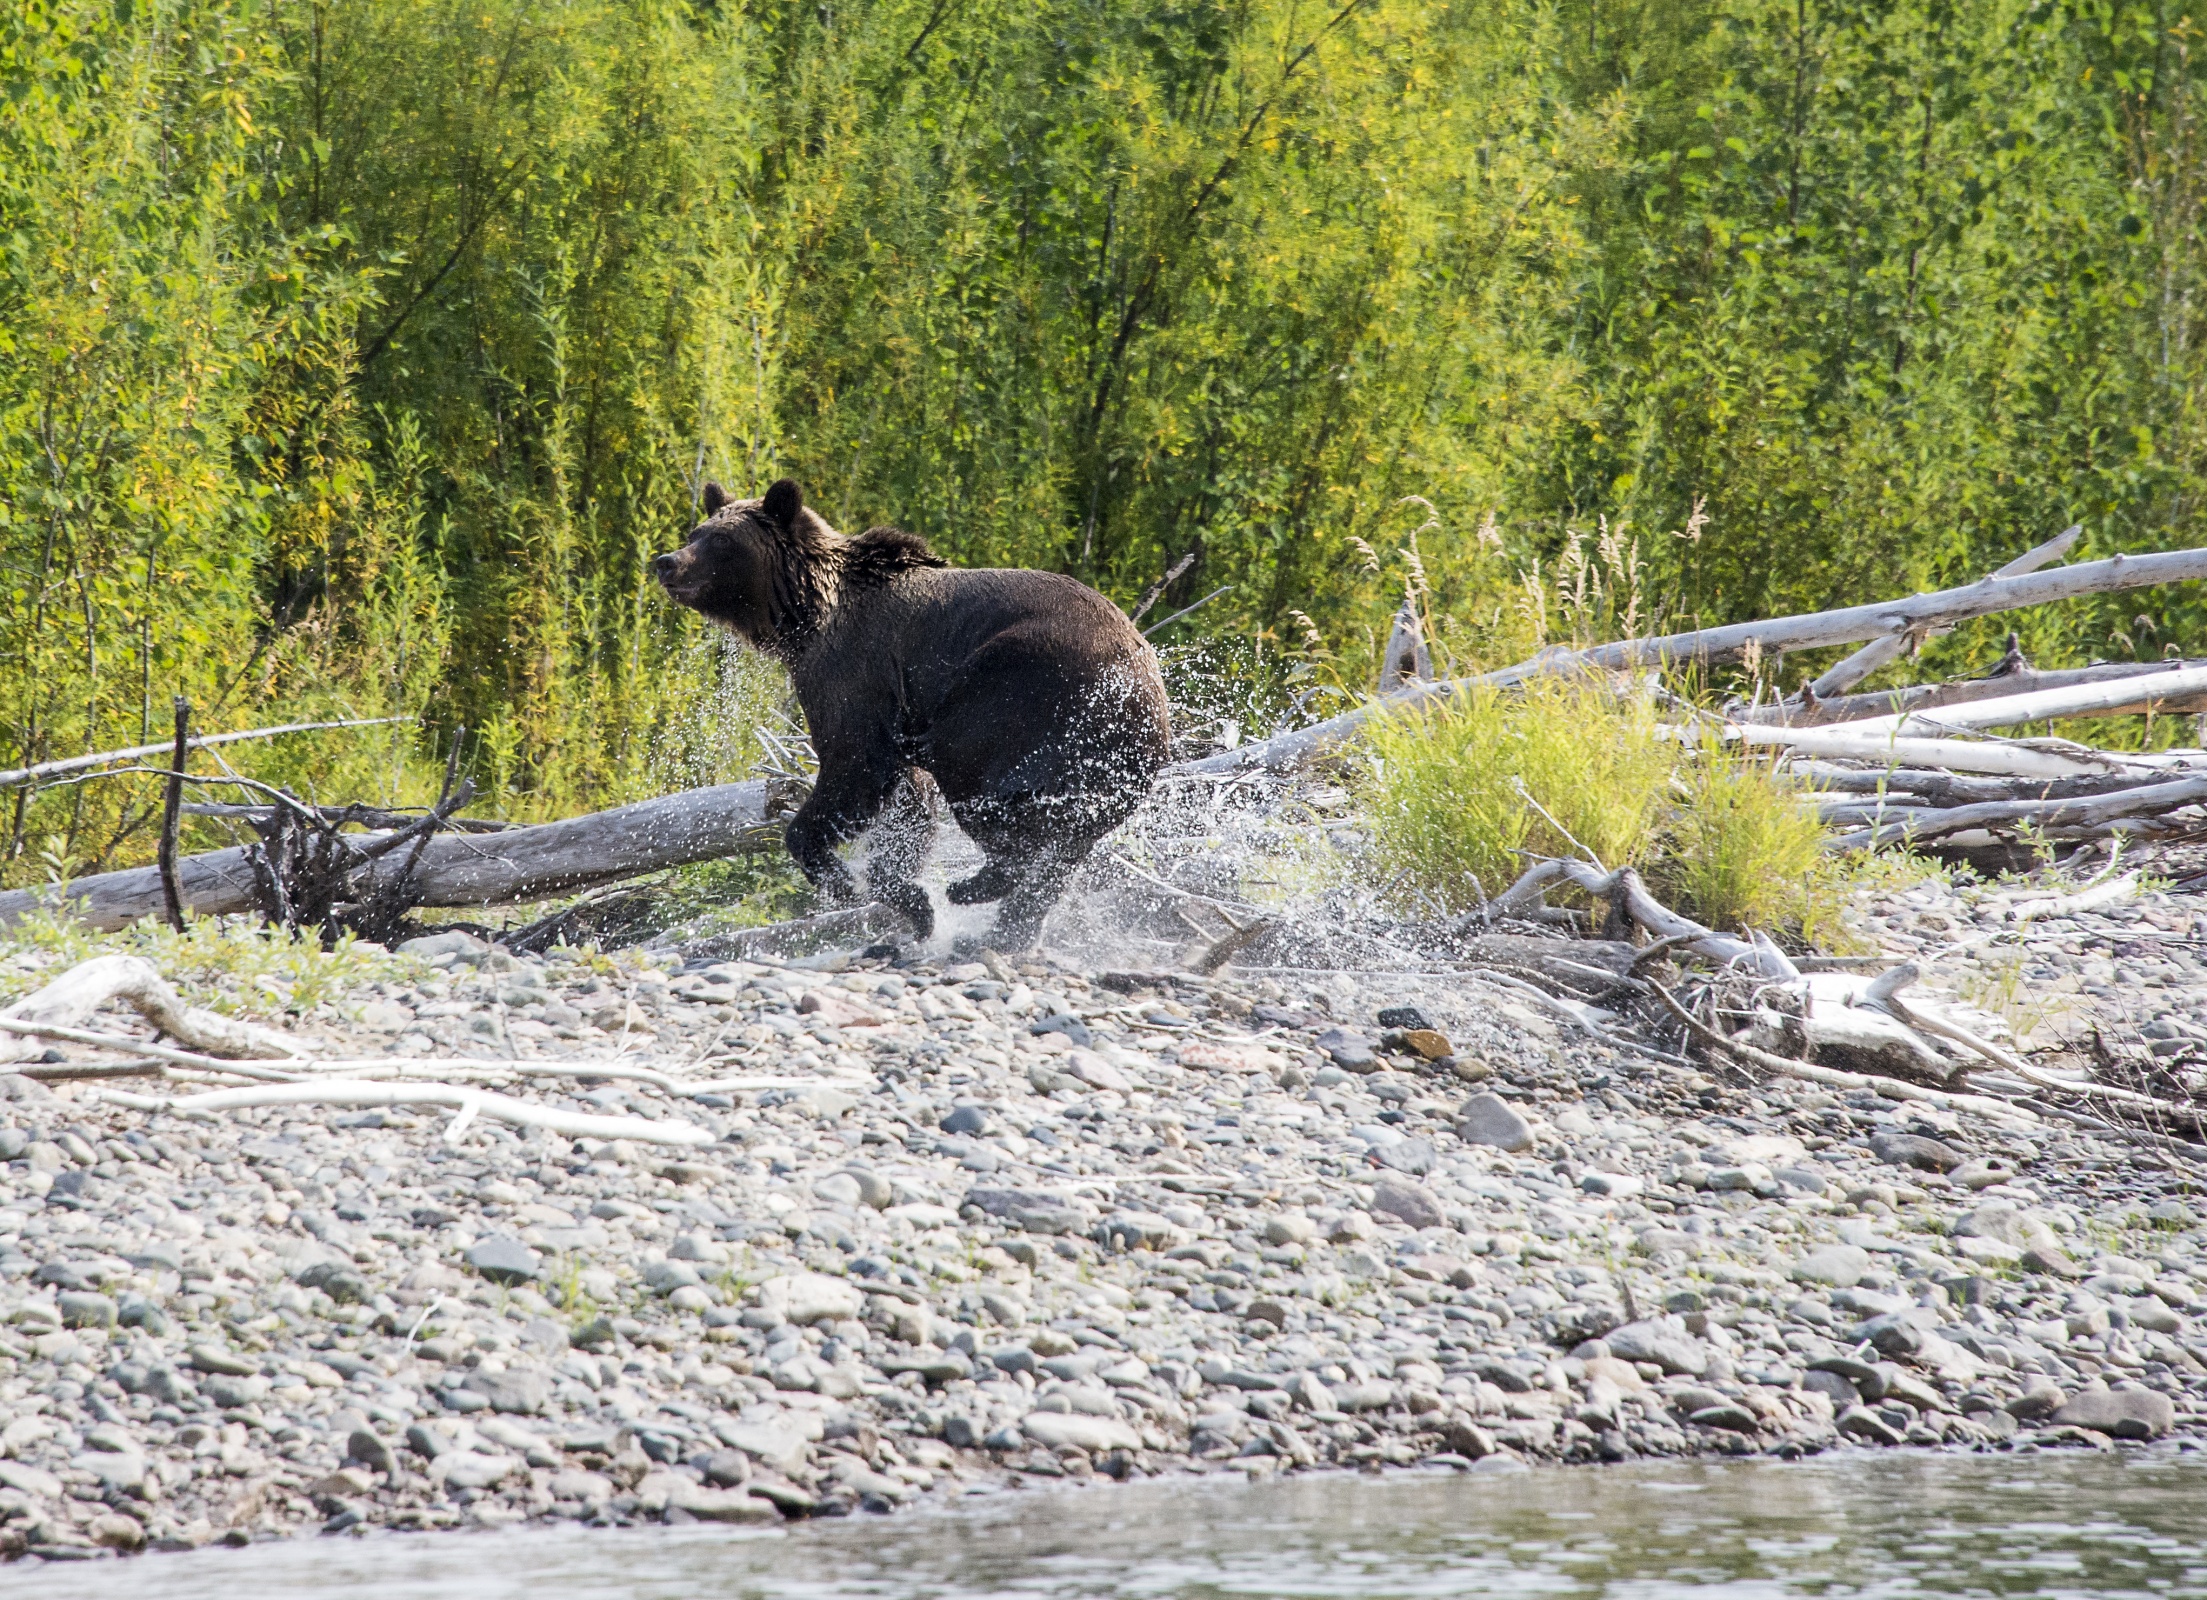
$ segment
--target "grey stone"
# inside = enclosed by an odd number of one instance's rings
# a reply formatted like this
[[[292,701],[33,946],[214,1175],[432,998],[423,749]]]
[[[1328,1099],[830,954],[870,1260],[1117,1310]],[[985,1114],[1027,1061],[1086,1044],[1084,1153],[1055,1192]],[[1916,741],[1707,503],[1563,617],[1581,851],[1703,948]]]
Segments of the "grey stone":
[[[2096,1383],[2079,1391],[2054,1411],[2050,1419],[2054,1425],[2083,1427],[2125,1440],[2148,1440],[2163,1437],[2174,1425],[2174,1406],[2167,1396],[2147,1389],[2111,1389]]]
[[[988,1108],[979,1105],[962,1104],[955,1107],[938,1121],[939,1130],[950,1135],[982,1135],[990,1126]]]
[[[1852,1383],[1837,1373],[1812,1369],[1803,1375],[1799,1386],[1805,1391],[1824,1394],[1834,1402],[1835,1407],[1842,1409],[1859,1403],[1864,1397]]]
[[[379,1435],[366,1427],[352,1429],[347,1440],[347,1459],[358,1462],[379,1473],[389,1474],[397,1469],[397,1457],[391,1445]]]
[[[2071,1281],[2080,1280],[2085,1272],[2060,1246],[2047,1242],[2041,1242],[2025,1250],[2020,1262],[2025,1270]]]
[[[1888,1164],[1944,1174],[1960,1166],[1967,1158],[1964,1153],[1938,1139],[1913,1134],[1884,1134],[1873,1137],[1870,1148],[1877,1157]]]
[[[643,1275],[645,1285],[657,1294],[668,1295],[678,1289],[697,1286],[702,1282],[697,1270],[681,1261],[663,1260],[650,1263],[645,1267]]]
[[[1855,1407],[1842,1413],[1837,1422],[1839,1432],[1849,1437],[1887,1447],[1897,1446],[1906,1442],[1905,1436],[1872,1412],[1862,1407]]]
[[[523,1468],[523,1463],[514,1456],[466,1451],[454,1451],[438,1459],[440,1474],[447,1488],[480,1490],[496,1486]]]
[[[270,1386],[269,1380],[256,1374],[251,1376],[211,1375],[204,1386],[207,1397],[218,1407],[225,1410],[240,1409],[257,1405],[268,1397]]]
[[[1390,1169],[1414,1175],[1423,1175],[1433,1170],[1437,1160],[1437,1152],[1430,1142],[1421,1138],[1407,1138],[1398,1143],[1378,1147],[1372,1152],[1380,1164]]]
[[[1661,1367],[1666,1375],[1702,1376],[1708,1371],[1711,1353],[1705,1345],[1681,1331],[1673,1331],[1653,1322],[1643,1321],[1621,1326],[1603,1335],[1611,1354],[1623,1360],[1651,1362]]]
[[[1401,1180],[1382,1178],[1375,1184],[1371,1208],[1373,1212],[1394,1217],[1414,1228],[1421,1229],[1442,1226],[1446,1219],[1435,1197],[1421,1186]]]
[[[1755,1415],[1744,1407],[1729,1400],[1691,1412],[1687,1420],[1697,1425],[1744,1433],[1755,1433],[1759,1427],[1759,1422]]]
[[[1049,1033],[1061,1034],[1077,1047],[1086,1049],[1093,1044],[1092,1032],[1082,1018],[1068,1013],[1056,1013],[1036,1020],[1029,1025],[1029,1032],[1037,1036]]]
[[[92,1292],[62,1293],[57,1300],[64,1327],[76,1329],[111,1328],[117,1324],[117,1304],[106,1295]]]
[[[446,955],[472,959],[488,954],[490,945],[460,929],[405,940],[396,947],[396,953],[429,960]]]
[[[1887,1391],[1887,1368],[1842,1354],[1817,1358],[1809,1364],[1811,1372],[1833,1375],[1849,1385],[1864,1400],[1874,1402],[1884,1398]]]
[[[1314,1041],[1315,1048],[1344,1070],[1361,1073],[1375,1070],[1380,1063],[1372,1043],[1361,1036],[1336,1026],[1320,1033]]]
[[[148,1368],[143,1385],[143,1392],[166,1404],[181,1406],[190,1404],[197,1399],[196,1386],[185,1376],[168,1364],[159,1364]]]
[[[1470,1097],[1464,1104],[1456,1132],[1465,1142],[1493,1147],[1508,1152],[1519,1152],[1531,1147],[1533,1140],[1530,1124],[1514,1107],[1493,1093],[1483,1093]]]
[[[491,1235],[478,1241],[464,1254],[467,1265],[492,1282],[515,1284],[534,1281],[542,1271],[540,1259],[535,1251],[518,1239],[505,1235]]]
[[[1860,1247],[1843,1244],[1833,1244],[1812,1251],[1795,1262],[1790,1275],[1798,1282],[1852,1288],[1871,1268],[1870,1254]]]
[[[551,1395],[552,1383],[548,1373],[529,1367],[516,1367],[493,1373],[478,1370],[468,1376],[464,1388],[484,1397],[491,1409],[511,1414],[533,1414],[543,1410]]]

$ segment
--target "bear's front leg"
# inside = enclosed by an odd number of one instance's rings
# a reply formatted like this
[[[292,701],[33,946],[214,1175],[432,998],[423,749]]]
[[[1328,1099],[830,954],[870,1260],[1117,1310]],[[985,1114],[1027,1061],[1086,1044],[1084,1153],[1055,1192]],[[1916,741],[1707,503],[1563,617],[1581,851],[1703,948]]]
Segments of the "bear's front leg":
[[[802,872],[831,907],[852,904],[861,897],[857,880],[836,852],[838,846],[862,834],[881,811],[895,785],[901,769],[892,765],[881,771],[832,765],[824,761],[813,792],[785,827],[785,845]]]

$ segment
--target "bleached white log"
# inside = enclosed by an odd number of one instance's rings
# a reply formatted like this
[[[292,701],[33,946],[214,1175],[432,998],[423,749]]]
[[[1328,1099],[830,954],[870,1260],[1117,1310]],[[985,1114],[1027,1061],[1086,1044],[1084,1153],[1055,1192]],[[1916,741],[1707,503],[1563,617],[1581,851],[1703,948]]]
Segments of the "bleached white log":
[[[119,762],[172,753],[173,739],[161,742],[54,760],[15,769],[0,770],[0,787],[10,787]],[[198,750],[241,741],[252,741],[305,732],[389,725],[410,719],[405,716],[287,724],[188,738],[188,748]]]
[[[1844,725],[1849,731],[1898,736],[1937,737],[1946,732],[1981,730],[2073,716],[2142,710],[2162,700],[2181,700],[2207,693],[2207,665],[2173,671],[2069,685],[1936,708],[1861,719]]]
[[[1990,677],[1911,685],[1891,690],[1820,699],[1811,704],[1795,701],[1726,710],[1729,721],[1807,727],[1855,723],[1864,719],[1910,712],[1929,713],[1939,707],[1975,703],[2020,694],[2075,686],[2163,676],[2207,664],[2196,658],[2139,663],[2107,663],[2077,668],[2041,670],[2027,668]],[[2207,696],[2193,695],[2173,699],[2165,708],[2170,712],[2207,709]],[[2087,710],[2076,715],[2110,715],[2118,713]]]
[[[1793,728],[1778,726],[1728,724],[1721,730],[1723,739],[1750,747],[1784,748],[1818,757],[1878,763],[1893,767],[1943,767],[1950,770],[2049,779],[2090,774],[2129,764],[2116,757],[2093,761],[2016,744],[1937,737],[1904,737],[1864,731],[1858,722],[1834,727]]]
[[[1384,697],[1409,683],[1431,679],[1431,662],[1419,616],[1413,607],[1406,603],[1394,616],[1375,690]]]
[[[709,1130],[684,1122],[578,1113],[540,1105],[480,1088],[454,1084],[351,1080],[321,1080],[213,1091],[165,1102],[168,1109],[181,1113],[212,1113],[256,1107],[311,1105],[392,1108],[412,1106],[441,1106],[520,1126],[537,1127],[572,1138],[620,1139],[692,1148],[713,1143],[715,1136]]]
[[[299,1052],[288,1037],[255,1024],[186,1005],[151,963],[139,957],[113,954],[81,962],[31,994],[0,1011],[0,1062],[28,1060],[40,1053],[39,1039],[71,1039],[85,1043],[109,1043],[106,1037],[78,1035],[77,1026],[113,1000],[128,1004],[150,1023],[204,1055],[198,1058],[170,1051],[163,1058],[181,1058],[193,1064],[207,1064],[203,1058],[289,1059]],[[163,1056],[164,1052],[118,1036],[111,1046],[150,1056]]]
[[[1649,984],[1661,1003],[1700,1041],[1752,1065],[1833,1088],[1870,1091],[1890,1099],[1921,1102],[1954,1111],[1986,1116],[2018,1126],[2033,1127],[2042,1122],[2035,1112],[1993,1097],[1933,1089],[1899,1079],[1853,1073],[1788,1058],[1759,1048],[1746,1041],[1729,1038],[1691,1015],[1662,984]]]

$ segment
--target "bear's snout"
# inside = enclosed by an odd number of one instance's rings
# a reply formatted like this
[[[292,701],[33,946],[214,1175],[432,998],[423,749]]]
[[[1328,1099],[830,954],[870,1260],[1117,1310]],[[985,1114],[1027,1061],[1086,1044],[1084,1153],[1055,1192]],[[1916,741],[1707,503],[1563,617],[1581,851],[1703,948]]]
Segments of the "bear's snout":
[[[679,553],[667,553],[658,556],[651,562],[651,568],[655,576],[663,583],[670,581],[676,574],[680,566]]]

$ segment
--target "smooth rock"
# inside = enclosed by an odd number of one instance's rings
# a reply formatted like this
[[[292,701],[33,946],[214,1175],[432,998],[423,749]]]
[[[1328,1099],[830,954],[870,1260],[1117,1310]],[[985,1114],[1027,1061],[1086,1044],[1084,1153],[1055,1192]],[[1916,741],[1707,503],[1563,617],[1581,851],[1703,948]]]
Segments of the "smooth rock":
[[[1471,1096],[1464,1104],[1456,1131],[1459,1137],[1467,1143],[1483,1145],[1514,1153],[1529,1149],[1533,1142],[1531,1127],[1526,1118],[1507,1102],[1491,1092]]]
[[[1968,1158],[1965,1153],[1942,1141],[1928,1136],[1896,1133],[1876,1135],[1871,1141],[1871,1149],[1878,1159],[1888,1164],[1944,1174],[1961,1166]]]
[[[1076,1448],[1095,1455],[1118,1449],[1135,1450],[1141,1447],[1140,1437],[1129,1425],[1117,1419],[1056,1412],[1032,1411],[1021,1420],[1021,1428],[1029,1438],[1052,1449]]]
[[[1854,1245],[1836,1244],[1813,1250],[1796,1261],[1790,1270],[1791,1277],[1798,1282],[1839,1287],[1851,1287],[1859,1283],[1863,1276],[1871,1270],[1871,1258],[1868,1251]]]
[[[479,1369],[469,1375],[464,1387],[482,1396],[493,1410],[511,1414],[532,1414],[542,1411],[551,1395],[552,1385],[549,1374],[535,1368],[521,1367],[491,1373]]]
[[[1379,1066],[1379,1059],[1370,1040],[1344,1029],[1337,1027],[1322,1031],[1314,1041],[1314,1047],[1344,1070],[1359,1073],[1370,1072]]]
[[[2096,1383],[2077,1392],[2053,1412],[2050,1420],[2057,1426],[2085,1427],[2124,1440],[2149,1440],[2164,1436],[2174,1425],[2174,1406],[2167,1396],[2148,1389],[2111,1389]]]
[[[1704,1344],[1681,1331],[1675,1331],[1653,1322],[1643,1321],[1623,1325],[1602,1336],[1612,1355],[1630,1362],[1651,1362],[1661,1367],[1665,1374],[1701,1377],[1707,1372],[1711,1353]]]
[[[541,1262],[536,1252],[519,1239],[504,1235],[492,1235],[479,1241],[468,1249],[464,1258],[468,1266],[491,1281],[510,1285],[534,1281],[540,1274]]]
[[[526,1469],[519,1459],[508,1455],[456,1450],[436,1457],[431,1469],[432,1477],[442,1481],[447,1488],[483,1490],[502,1484],[509,1476]]]
[[[801,1324],[858,1318],[864,1307],[864,1291],[848,1280],[817,1273],[807,1272],[770,1277],[758,1285],[758,1307],[778,1313],[785,1321]]]
[[[1444,1226],[1446,1218],[1434,1196],[1422,1186],[1396,1179],[1382,1179],[1376,1182],[1370,1208],[1374,1213],[1391,1216],[1417,1229]]]

